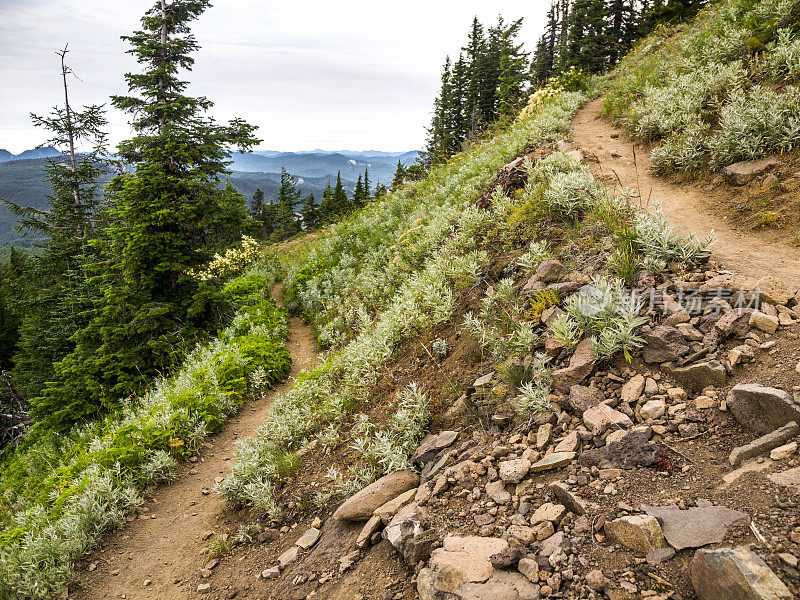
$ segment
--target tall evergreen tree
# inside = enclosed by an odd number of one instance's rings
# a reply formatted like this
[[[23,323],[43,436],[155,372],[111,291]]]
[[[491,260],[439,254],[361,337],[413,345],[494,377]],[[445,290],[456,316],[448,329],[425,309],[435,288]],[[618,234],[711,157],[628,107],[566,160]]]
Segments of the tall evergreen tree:
[[[363,181],[364,195],[363,201],[366,202],[370,199],[372,194],[371,187],[371,183],[369,177],[368,166],[365,170]]]
[[[333,206],[334,208],[333,215],[337,216],[342,214],[349,210],[351,206],[351,203],[343,184],[341,177],[341,172],[337,172],[337,179],[333,193]]]
[[[404,180],[405,174],[405,170],[400,160],[398,160],[396,171],[393,179],[391,185],[390,189],[393,191],[397,189],[404,184]]]
[[[250,204],[250,214],[256,225],[257,235],[262,239],[267,239],[270,233],[270,223],[268,219],[269,206],[266,202],[264,192],[258,187],[252,197]]]
[[[605,0],[575,0],[569,16],[569,25],[565,52],[565,56],[560,65],[563,70],[573,66],[589,73],[599,73],[603,71],[609,66],[607,32],[607,9]]]
[[[325,190],[324,190],[320,204],[319,213],[319,222],[329,222],[333,220],[336,211],[334,204],[334,194],[329,181]]]
[[[104,297],[91,324],[76,335],[77,347],[57,365],[55,380],[33,404],[35,417],[53,426],[64,426],[114,406],[117,400],[138,391],[153,375],[174,365],[184,349],[218,316],[220,301],[213,285],[195,280],[189,272],[205,263],[220,246],[218,225],[224,221],[229,228],[232,213],[243,215],[244,197],[218,188],[231,146],[246,150],[257,143],[253,127],[238,119],[221,126],[203,115],[213,104],[205,98],[194,98],[183,94],[188,84],[179,78],[180,69],[191,69],[198,45],[188,26],[210,6],[209,0],[159,0],[142,18],[142,29],[122,38],[133,45],[130,51],[144,67],[144,72],[125,75],[131,95],[112,97],[114,106],[131,114],[134,137],[119,144],[118,155],[137,166],[134,171],[115,177],[106,189],[111,201],[110,223],[105,232],[105,269],[102,279]]]
[[[365,201],[365,196],[364,187],[362,181],[362,176],[359,174],[356,185],[354,189],[353,198],[353,204],[357,207],[363,205]]]
[[[281,174],[281,181],[278,193],[278,199],[275,218],[275,225],[273,237],[277,240],[287,239],[297,233],[300,229],[295,210],[300,199],[301,191],[296,187],[293,177],[282,167]]]
[[[496,96],[497,100],[493,119],[514,115],[521,104],[527,91],[527,83],[529,68],[529,54],[522,49],[524,45],[515,43],[523,21],[519,19],[502,28],[502,22],[498,22],[498,40],[499,66]]]
[[[315,195],[311,193],[303,199],[302,204],[301,212],[303,228],[306,230],[314,229],[319,223],[319,206],[316,202]]]
[[[53,364],[63,358],[75,348],[71,337],[89,323],[89,312],[97,298],[97,289],[89,279],[88,266],[97,259],[96,251],[91,247],[100,214],[100,179],[110,164],[103,158],[107,149],[104,128],[107,123],[102,105],[92,105],[75,110],[70,103],[68,77],[74,73],[66,63],[67,47],[59,53],[64,104],[56,108],[47,116],[31,115],[34,125],[48,131],[51,136],[46,143],[62,150],[61,156],[48,162],[45,168],[51,191],[47,197],[49,209],[45,211],[6,202],[18,219],[16,230],[25,235],[31,234],[37,239],[45,238],[40,251],[28,267],[30,278],[36,283],[24,297],[16,299],[18,312],[22,315],[14,372],[15,384],[28,395],[39,395],[46,381],[53,379]],[[86,151],[78,153],[80,146]]]
[[[464,111],[468,124],[467,139],[472,138],[479,132],[484,124],[484,118],[483,109],[485,104],[487,73],[489,66],[486,55],[486,49],[485,30],[476,16],[473,21],[467,44],[462,50],[466,53],[467,81],[465,93]]]

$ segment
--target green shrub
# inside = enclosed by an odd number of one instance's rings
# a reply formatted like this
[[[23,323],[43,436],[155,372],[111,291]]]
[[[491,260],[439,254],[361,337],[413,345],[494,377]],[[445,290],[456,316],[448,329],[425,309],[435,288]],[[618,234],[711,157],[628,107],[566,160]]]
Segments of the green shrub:
[[[205,436],[219,428],[249,394],[261,392],[252,382],[257,371],[271,384],[285,377],[292,363],[285,342],[289,333],[287,313],[266,297],[278,271],[268,260],[225,287],[226,296],[241,307],[228,327],[210,342],[199,345],[190,353],[177,373],[159,380],[141,397],[127,399],[121,410],[60,437],[37,429],[20,447],[2,458],[0,520],[0,597],[48,598],[58,594],[73,576],[71,564],[109,528],[124,523],[124,513],[141,503],[140,491],[150,485],[173,479],[176,461],[196,452]]]

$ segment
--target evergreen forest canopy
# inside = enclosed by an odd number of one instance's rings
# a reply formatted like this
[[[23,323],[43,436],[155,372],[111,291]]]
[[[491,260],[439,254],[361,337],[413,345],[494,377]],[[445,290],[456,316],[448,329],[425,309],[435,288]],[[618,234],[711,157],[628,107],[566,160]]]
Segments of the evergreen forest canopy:
[[[475,17],[465,44],[456,58],[446,57],[441,78],[441,87],[434,104],[432,121],[428,131],[427,149],[421,161],[426,167],[442,162],[457,153],[494,123],[504,123],[518,113],[530,92],[542,86],[552,77],[571,73],[597,74],[610,69],[628,52],[636,41],[649,34],[661,23],[673,23],[692,18],[708,0],[552,0],[547,15],[547,25],[532,54],[524,50],[524,45],[518,41],[522,20],[507,22],[500,16],[494,26],[486,28]],[[561,81],[562,88],[570,90],[584,80],[578,76]]]

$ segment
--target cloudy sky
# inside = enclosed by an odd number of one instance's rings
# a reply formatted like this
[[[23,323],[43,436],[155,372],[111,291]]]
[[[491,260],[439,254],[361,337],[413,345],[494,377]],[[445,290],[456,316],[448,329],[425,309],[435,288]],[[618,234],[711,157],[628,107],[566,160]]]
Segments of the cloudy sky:
[[[344,2],[313,0],[219,0],[194,25],[193,31],[201,45],[190,81],[192,94],[207,96],[216,103],[212,113],[218,120],[239,116],[260,127],[261,148],[288,151],[316,149],[393,150],[421,149],[445,54],[458,54],[475,14],[486,24],[494,22],[499,12],[508,20],[525,17],[523,40],[530,51],[541,32],[548,0],[511,0],[495,3],[478,0],[351,0]],[[69,63],[82,81],[73,81],[70,94],[73,104],[104,103],[112,93],[125,93],[123,74],[138,67],[119,36],[137,29],[141,15],[152,5],[154,0],[0,0],[0,147],[18,153],[43,142],[42,132],[30,127],[29,112],[44,113],[61,101],[58,60],[54,51],[70,44]],[[112,142],[124,139],[129,133],[125,114],[110,111]]]

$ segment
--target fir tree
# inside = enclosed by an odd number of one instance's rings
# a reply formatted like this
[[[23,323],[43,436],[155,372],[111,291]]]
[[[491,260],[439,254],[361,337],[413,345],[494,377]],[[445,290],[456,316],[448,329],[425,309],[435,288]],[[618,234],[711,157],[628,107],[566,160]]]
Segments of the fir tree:
[[[386,185],[382,184],[378,184],[375,188],[374,193],[374,198],[376,201],[383,197],[387,195],[388,191]]]
[[[131,114],[134,137],[119,144],[118,155],[136,166],[135,171],[115,177],[107,188],[111,203],[110,223],[105,232],[106,267],[102,279],[104,297],[91,324],[76,335],[77,348],[56,366],[56,379],[34,403],[34,416],[55,427],[62,427],[114,406],[117,400],[139,391],[149,378],[175,364],[197,336],[219,317],[221,299],[211,284],[196,281],[189,272],[207,262],[221,246],[218,227],[223,223],[231,236],[237,234],[229,225],[244,214],[244,197],[219,187],[231,146],[247,150],[259,141],[253,135],[254,128],[238,119],[221,126],[203,115],[213,105],[208,99],[185,96],[186,82],[179,79],[179,70],[192,68],[191,53],[199,47],[188,26],[209,7],[209,0],[161,0],[142,17],[142,29],[122,38],[132,43],[131,52],[144,67],[144,72],[125,75],[132,95],[112,97],[114,106]]]
[[[360,206],[364,204],[365,200],[365,194],[361,175],[359,175],[356,185],[354,189],[353,198],[353,204],[356,206]]]
[[[24,297],[15,299],[18,313],[23,316],[20,323],[13,375],[16,384],[29,396],[40,394],[46,381],[53,379],[53,364],[74,350],[73,335],[88,324],[90,312],[97,297],[97,290],[89,276],[89,265],[97,260],[97,254],[90,245],[100,217],[100,179],[110,164],[102,157],[106,154],[105,114],[102,106],[94,105],[75,110],[70,103],[68,77],[74,74],[66,62],[67,47],[59,52],[64,102],[63,106],[54,108],[48,116],[31,115],[34,125],[48,131],[51,135],[46,144],[62,149],[62,156],[49,162],[45,168],[51,192],[47,197],[50,209],[43,211],[6,202],[18,219],[17,232],[45,239],[35,258],[28,267],[30,279],[36,283]],[[78,153],[78,147],[84,147],[85,152]]]
[[[264,192],[259,188],[257,188],[252,197],[250,204],[250,215],[256,224],[257,235],[263,239],[268,237],[266,217],[266,212],[267,214]]]
[[[315,195],[311,193],[303,199],[302,204],[301,212],[303,227],[306,230],[314,229],[318,225],[319,219],[319,207],[316,202]]]
[[[365,170],[363,181],[363,201],[367,203],[370,199],[372,194],[371,187],[371,183],[369,177],[368,166]]]
[[[390,189],[393,191],[397,189],[403,185],[405,176],[405,170],[400,160],[398,160],[396,171],[393,179],[391,183]]]
[[[328,222],[332,221],[335,214],[334,197],[330,182],[329,181],[322,197],[319,210],[319,222]]]
[[[343,184],[340,171],[337,174],[337,179],[333,193],[333,212],[332,216],[338,216],[344,213],[350,209],[351,203]]]
[[[287,239],[297,233],[300,229],[295,212],[295,208],[300,199],[301,191],[296,187],[293,177],[282,167],[281,174],[281,181],[278,193],[278,200],[276,210],[273,238],[277,240]]]
[[[528,53],[522,50],[523,46],[515,42],[524,20],[520,19],[499,30],[498,46],[499,58],[499,68],[498,72],[496,113],[493,118],[513,116],[521,104],[527,91],[528,67]]]
[[[606,37],[607,29],[607,12],[605,0],[575,0],[570,13],[567,42],[565,50],[566,55],[561,62],[562,70],[573,66],[588,73],[598,73],[604,71],[608,66],[608,46]]]

